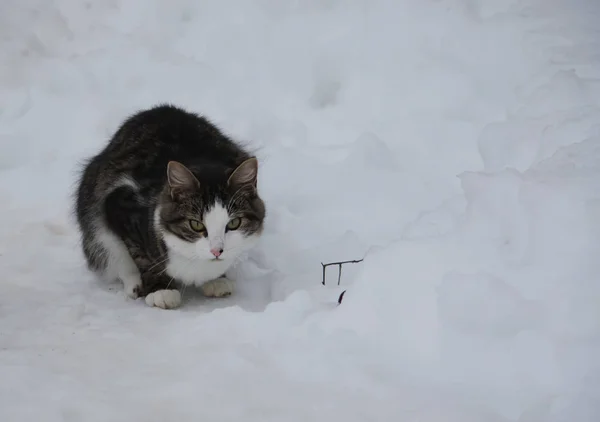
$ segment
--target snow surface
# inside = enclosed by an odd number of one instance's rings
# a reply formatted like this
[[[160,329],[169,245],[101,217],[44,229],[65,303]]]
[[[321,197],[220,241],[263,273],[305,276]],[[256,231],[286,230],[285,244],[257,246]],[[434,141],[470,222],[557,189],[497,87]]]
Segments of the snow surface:
[[[155,0],[3,0],[0,6],[0,270],[0,421],[232,421],[583,422],[600,420],[600,62],[600,4],[594,0],[239,0],[235,1]],[[126,114],[167,100],[206,114],[230,134],[254,147],[261,161],[260,186],[269,211],[264,239],[237,271],[239,292],[226,300],[207,299],[188,288],[181,310],[163,311],[123,297],[120,285],[100,285],[84,267],[69,205],[80,160],[99,150]],[[344,267],[340,287],[335,267],[328,270],[328,285],[321,286],[321,261],[365,258],[365,262]],[[341,306],[336,303],[341,290],[348,289]]]

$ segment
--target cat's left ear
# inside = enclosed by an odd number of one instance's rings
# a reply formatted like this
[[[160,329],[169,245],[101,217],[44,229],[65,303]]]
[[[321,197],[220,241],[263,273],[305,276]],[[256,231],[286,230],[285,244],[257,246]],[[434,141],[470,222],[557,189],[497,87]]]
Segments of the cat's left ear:
[[[239,188],[248,185],[250,185],[255,188],[257,187],[257,183],[258,163],[256,157],[251,157],[240,164],[233,172],[230,176],[228,180],[228,186]]]
[[[171,192],[172,199],[173,197],[182,192],[189,192],[198,189],[200,185],[200,183],[190,170],[181,163],[174,161],[170,161],[167,166],[167,179]]]

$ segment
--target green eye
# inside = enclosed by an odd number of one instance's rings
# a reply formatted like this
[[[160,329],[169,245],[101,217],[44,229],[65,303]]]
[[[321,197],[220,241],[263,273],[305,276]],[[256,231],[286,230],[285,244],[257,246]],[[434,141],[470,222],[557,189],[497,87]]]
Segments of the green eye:
[[[228,222],[227,227],[228,230],[234,230],[238,229],[241,224],[241,219],[238,217],[236,217]]]
[[[191,219],[189,222],[191,229],[197,232],[202,232],[206,230],[205,227],[200,221]]]

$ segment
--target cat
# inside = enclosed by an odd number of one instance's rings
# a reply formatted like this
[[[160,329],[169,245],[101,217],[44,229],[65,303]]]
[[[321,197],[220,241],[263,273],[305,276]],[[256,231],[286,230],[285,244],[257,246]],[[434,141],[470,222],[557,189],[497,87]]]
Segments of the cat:
[[[104,149],[84,163],[75,195],[75,213],[81,237],[81,246],[89,269],[103,278],[122,281],[125,295],[133,299],[144,298],[147,305],[164,309],[181,307],[181,295],[176,286],[198,285],[208,297],[223,297],[233,293],[234,282],[225,276],[226,271],[247,251],[254,246],[262,234],[266,208],[257,190],[258,159],[232,140],[205,117],[171,104],[159,104],[131,115],[118,128]]]

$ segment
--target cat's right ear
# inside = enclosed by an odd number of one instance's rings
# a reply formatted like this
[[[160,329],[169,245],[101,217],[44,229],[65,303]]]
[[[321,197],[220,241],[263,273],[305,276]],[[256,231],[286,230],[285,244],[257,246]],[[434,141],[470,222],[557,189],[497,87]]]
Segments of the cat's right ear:
[[[200,183],[190,170],[182,164],[176,161],[170,161],[167,166],[167,177],[172,199],[178,194],[182,192],[197,190],[200,186]]]

